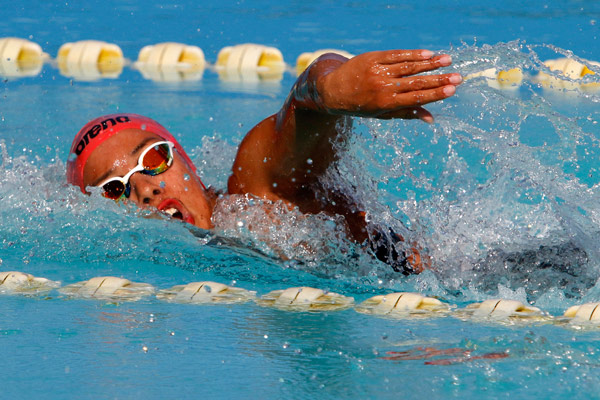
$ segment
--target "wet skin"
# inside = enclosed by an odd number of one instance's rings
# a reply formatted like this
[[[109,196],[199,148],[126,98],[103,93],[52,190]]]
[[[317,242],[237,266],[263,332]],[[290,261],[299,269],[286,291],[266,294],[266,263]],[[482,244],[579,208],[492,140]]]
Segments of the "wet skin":
[[[301,212],[337,214],[345,217],[349,234],[356,241],[363,242],[368,236],[364,214],[360,208],[341,193],[326,192],[319,183],[319,178],[338,157],[334,143],[343,141],[349,130],[341,131],[337,128],[340,123],[351,123],[348,117],[353,115],[386,119],[391,118],[420,119],[431,124],[433,117],[422,105],[452,96],[462,80],[459,74],[414,75],[450,65],[452,59],[445,55],[435,56],[427,50],[393,50],[367,53],[349,59],[333,54],[322,56],[299,77],[280,111],[262,121],[249,132],[240,144],[228,183],[228,194],[246,194],[272,201],[282,201],[290,208],[297,207]],[[188,168],[176,151],[173,165],[163,174],[153,176],[136,173],[130,179],[132,190],[129,200],[141,207],[152,207],[163,211],[170,206],[181,212],[182,219],[204,229],[212,228],[211,217],[216,199],[215,195],[204,190],[198,179]],[[143,148],[160,138],[148,132],[137,130],[127,130],[116,134],[101,144],[90,156],[84,170],[84,185],[93,187],[111,176],[123,176],[134,167]],[[192,177],[187,181],[183,180],[186,174]]]

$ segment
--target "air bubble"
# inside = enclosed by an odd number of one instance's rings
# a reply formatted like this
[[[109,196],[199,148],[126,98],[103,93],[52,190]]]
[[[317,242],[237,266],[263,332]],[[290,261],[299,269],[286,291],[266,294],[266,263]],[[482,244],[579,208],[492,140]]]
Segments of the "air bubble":
[[[312,165],[313,164],[313,160],[310,158],[309,157],[306,161],[306,162],[308,165]]]
[[[161,181],[159,185],[161,189],[164,189],[166,187],[166,183],[163,181]]]
[[[190,179],[190,175],[186,173],[183,177],[184,181],[189,181]]]

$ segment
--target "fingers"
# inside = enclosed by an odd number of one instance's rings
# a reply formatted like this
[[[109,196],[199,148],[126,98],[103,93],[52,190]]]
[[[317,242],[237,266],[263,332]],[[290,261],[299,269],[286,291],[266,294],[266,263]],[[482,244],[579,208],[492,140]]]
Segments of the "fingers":
[[[392,87],[394,91],[400,93],[430,89],[432,89],[448,85],[457,85],[461,83],[462,79],[461,75],[457,73],[452,74],[432,75],[427,76],[409,77],[398,78],[391,81],[395,84]]]
[[[378,51],[370,53],[375,59],[379,64],[391,64],[414,61],[418,61],[427,60],[434,56],[432,51],[426,50],[390,50],[386,51]]]
[[[384,64],[380,63],[380,70],[384,75],[397,77],[413,75],[437,69],[441,67],[449,66],[452,62],[451,56],[446,55],[441,55],[430,59],[417,61],[402,62],[391,64]]]
[[[412,108],[444,99],[451,96],[455,93],[456,89],[454,85],[446,85],[446,86],[430,89],[413,91],[401,93],[390,93],[384,94],[379,98],[378,105],[378,109],[392,111],[397,109],[408,108]]]
[[[379,108],[383,110],[389,110],[377,115],[377,118],[386,119],[398,118],[407,119],[419,119],[428,123],[433,123],[434,119],[431,113],[419,105],[437,101],[451,96],[455,93],[456,89],[455,85],[451,84],[431,89],[419,90],[400,93],[393,93],[382,98],[383,100]]]

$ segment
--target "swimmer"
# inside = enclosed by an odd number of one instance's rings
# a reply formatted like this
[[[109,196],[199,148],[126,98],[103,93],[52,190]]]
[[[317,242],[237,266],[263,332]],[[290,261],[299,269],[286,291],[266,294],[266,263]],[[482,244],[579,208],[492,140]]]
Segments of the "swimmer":
[[[351,124],[351,115],[384,119],[398,118],[419,119],[431,124],[434,118],[422,105],[451,97],[462,80],[458,73],[419,75],[451,64],[450,55],[435,55],[427,50],[392,50],[365,53],[350,59],[334,54],[323,55],[310,65],[298,78],[279,112],[265,119],[248,132],[239,147],[227,185],[227,194],[249,195],[272,202],[282,202],[289,208],[310,214],[323,213],[344,217],[348,238],[369,247],[375,257],[390,264],[396,271],[406,274],[421,272],[426,264],[415,247],[406,253],[396,249],[395,243],[405,239],[391,231],[369,231],[364,212],[343,193],[333,193],[320,183],[320,178],[338,157],[335,144],[346,139],[350,130],[338,128]],[[118,201],[126,199],[143,208],[150,207],[203,229],[213,229],[211,215],[220,198],[215,191],[206,187],[196,173],[196,169],[182,147],[168,131],[152,119],[138,115],[121,113],[99,117],[91,121],[82,128],[73,141],[67,166],[67,180],[87,194],[86,187],[101,187],[105,197]]]

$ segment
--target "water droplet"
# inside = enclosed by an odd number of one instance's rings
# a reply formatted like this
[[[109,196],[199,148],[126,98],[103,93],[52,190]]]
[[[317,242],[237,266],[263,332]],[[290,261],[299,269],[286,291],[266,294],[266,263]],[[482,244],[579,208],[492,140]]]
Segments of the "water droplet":
[[[144,124],[141,125],[141,130],[145,131],[146,129],[146,125]]]
[[[271,185],[275,188],[278,186],[276,182],[275,182]]]
[[[237,224],[238,227],[242,227],[244,226],[244,222],[242,221],[238,221]]]
[[[163,181],[161,181],[159,187],[160,185],[160,188],[164,189],[166,187],[166,183]]]
[[[77,157],[77,154],[75,153],[70,153],[68,157],[68,162],[74,162]]]
[[[310,158],[309,157],[306,161],[308,165],[312,165],[313,164],[313,160]]]
[[[147,346],[143,346],[142,349],[144,353],[147,353],[148,351],[148,347]]]
[[[269,336],[266,334],[264,335],[264,339],[268,339]]]
[[[184,181],[189,181],[190,179],[190,175],[186,173],[183,177]]]

